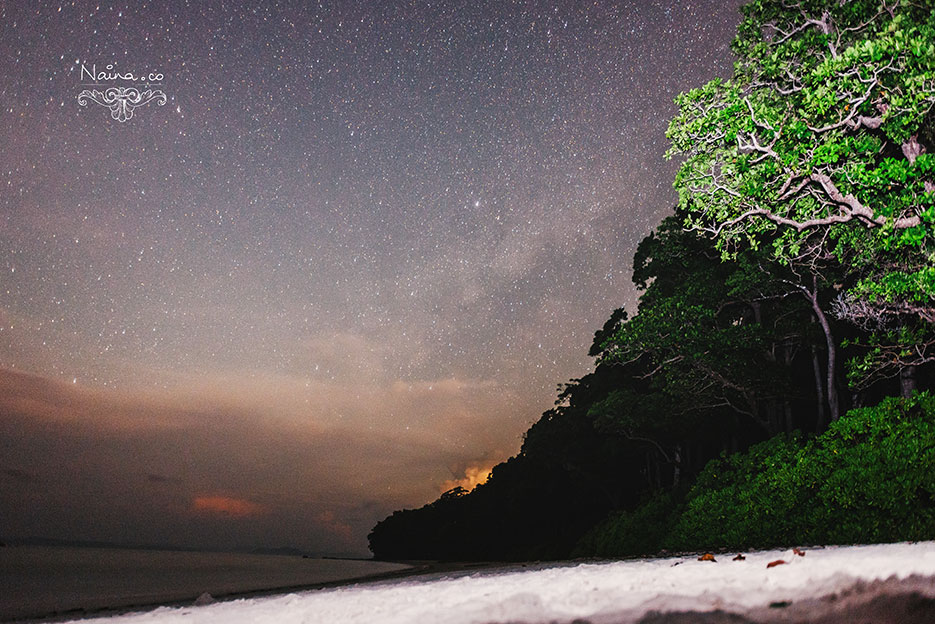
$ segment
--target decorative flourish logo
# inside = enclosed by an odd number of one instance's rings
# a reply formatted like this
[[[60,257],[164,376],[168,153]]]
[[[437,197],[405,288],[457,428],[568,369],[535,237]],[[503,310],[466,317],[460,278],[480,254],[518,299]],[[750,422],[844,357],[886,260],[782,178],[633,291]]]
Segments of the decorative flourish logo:
[[[102,92],[98,90],[83,90],[78,96],[79,105],[86,106],[88,100],[109,108],[112,118],[122,123],[133,117],[135,109],[155,100],[159,106],[165,105],[167,98],[163,91],[148,89],[141,93],[136,88],[112,87]]]
[[[159,107],[167,103],[167,95],[160,89],[155,89],[151,87],[162,86],[163,75],[160,71],[140,74],[114,71],[114,64],[107,65],[105,70],[98,72],[94,63],[89,71],[85,65],[81,64],[81,77],[91,80],[81,85],[87,87],[106,87],[101,89],[83,89],[77,97],[80,106],[86,106],[89,100],[110,110],[112,119],[122,123],[134,117],[134,110],[155,101]],[[134,86],[122,86],[127,83]],[[140,90],[137,86],[145,88]]]

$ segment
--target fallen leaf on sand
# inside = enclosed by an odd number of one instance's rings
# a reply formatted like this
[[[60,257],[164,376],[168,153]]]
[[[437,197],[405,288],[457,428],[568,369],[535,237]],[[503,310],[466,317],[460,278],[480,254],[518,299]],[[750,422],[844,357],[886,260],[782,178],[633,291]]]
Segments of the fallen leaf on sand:
[[[716,560],[713,554],[709,553],[704,554],[698,558],[698,561],[707,561],[716,562]]]
[[[796,555],[803,557],[805,556],[805,551],[798,549],[800,548],[794,547],[793,550],[793,554]]]
[[[745,556],[742,554],[737,554],[733,559],[733,561],[743,561],[745,560]]]
[[[779,565],[786,564],[787,562],[783,560],[779,559],[780,560],[775,560],[767,564],[767,568],[771,568]]]

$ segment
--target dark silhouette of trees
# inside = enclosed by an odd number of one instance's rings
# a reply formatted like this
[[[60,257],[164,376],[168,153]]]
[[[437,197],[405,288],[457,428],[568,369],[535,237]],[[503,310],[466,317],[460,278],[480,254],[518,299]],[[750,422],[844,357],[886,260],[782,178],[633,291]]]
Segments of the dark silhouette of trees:
[[[725,263],[710,239],[682,228],[682,214],[668,218],[640,244],[634,261],[634,282],[641,291],[638,310],[632,317],[619,308],[596,334],[589,353],[596,358],[595,371],[561,386],[555,404],[526,432],[520,453],[494,468],[488,481],[469,492],[457,487],[420,509],[398,511],[376,525],[370,536],[371,550],[380,559],[431,560],[508,560],[557,559],[569,556],[583,535],[610,514],[632,510],[663,492],[683,492],[711,459],[794,430],[818,434],[826,429],[835,411],[826,391],[830,383],[845,389],[846,381],[840,368],[828,378],[828,336],[834,336],[833,352],[854,350],[870,334],[830,316],[825,319],[833,331],[822,329],[814,307],[828,308],[846,284],[834,282],[841,270],[830,260],[820,267],[822,278],[779,262],[763,251],[744,250]],[[897,380],[881,377],[854,387],[845,404],[863,405],[899,392]],[[919,374],[921,384],[929,385],[931,371],[923,365]]]
[[[597,360],[594,371],[561,387],[556,403],[528,430],[519,454],[496,467],[487,483],[469,492],[456,488],[420,509],[399,511],[376,525],[369,539],[375,556],[388,559],[530,559],[567,557],[584,534],[611,513],[618,531],[678,508],[683,494],[712,458],[766,441],[742,461],[762,455],[788,456],[824,446],[794,442],[818,434],[830,442],[854,424],[838,420],[845,412],[897,394],[907,398],[931,386],[935,357],[935,67],[935,12],[930,2],[880,2],[876,0],[754,0],[747,5],[732,49],[739,59],[730,80],[715,80],[678,97],[679,113],[669,126],[670,154],[685,158],[674,183],[681,197],[677,210],[640,243],[635,255],[633,280],[641,294],[635,314],[616,309],[596,335],[589,352]],[[867,414],[885,434],[887,414],[899,413],[909,401]]]

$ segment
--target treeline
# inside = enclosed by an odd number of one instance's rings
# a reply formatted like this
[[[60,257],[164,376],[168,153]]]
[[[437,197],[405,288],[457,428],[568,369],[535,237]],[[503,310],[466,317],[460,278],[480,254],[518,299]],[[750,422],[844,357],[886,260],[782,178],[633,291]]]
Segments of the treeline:
[[[664,547],[689,547],[689,542],[666,541],[694,480],[710,461],[795,430],[802,438],[824,431],[834,418],[827,389],[829,364],[838,371],[831,383],[840,388],[837,410],[870,404],[902,391],[899,375],[847,386],[845,366],[829,360],[828,345],[811,300],[827,309],[842,288],[835,282],[817,291],[801,290],[781,266],[767,263],[751,251],[734,262],[723,262],[709,239],[683,229],[678,215],[669,218],[640,244],[634,260],[634,282],[642,291],[638,312],[631,318],[618,309],[596,334],[590,354],[598,359],[594,372],[564,385],[554,406],[526,432],[520,453],[494,468],[488,481],[469,493],[458,487],[420,509],[399,511],[377,524],[370,536],[371,551],[380,559],[500,560],[558,559],[573,556],[650,554]],[[860,356],[864,333],[833,318],[826,319],[835,342],[830,358],[841,360]],[[911,378],[921,388],[932,387],[933,365],[918,365]],[[935,475],[935,462],[927,467]]]
[[[422,509],[399,511],[377,524],[369,538],[375,556],[390,559],[526,559],[647,554],[661,548],[743,547],[814,541],[866,541],[935,537],[935,406],[927,393],[935,374],[935,12],[930,1],[884,5],[877,0],[753,1],[746,5],[732,48],[738,59],[733,75],[678,96],[678,113],[669,126],[670,155],[684,159],[675,183],[680,205],[636,249],[633,280],[641,294],[635,315],[617,309],[596,335],[590,352],[596,359],[595,371],[562,387],[555,406],[527,431],[519,454],[495,468],[488,482],[469,493],[455,489]]]

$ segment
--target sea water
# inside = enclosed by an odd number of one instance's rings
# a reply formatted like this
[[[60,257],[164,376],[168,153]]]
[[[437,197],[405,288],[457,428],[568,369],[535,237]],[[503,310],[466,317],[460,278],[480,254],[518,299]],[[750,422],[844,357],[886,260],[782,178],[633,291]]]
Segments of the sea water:
[[[60,614],[80,615],[102,610],[191,601],[206,593],[216,597],[241,593],[293,588],[352,579],[404,569],[404,565],[362,560],[323,559],[286,556],[93,548],[74,548],[31,546],[0,547],[0,620],[47,617]]]

